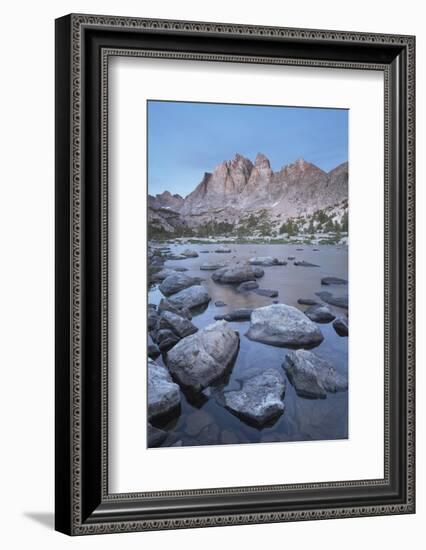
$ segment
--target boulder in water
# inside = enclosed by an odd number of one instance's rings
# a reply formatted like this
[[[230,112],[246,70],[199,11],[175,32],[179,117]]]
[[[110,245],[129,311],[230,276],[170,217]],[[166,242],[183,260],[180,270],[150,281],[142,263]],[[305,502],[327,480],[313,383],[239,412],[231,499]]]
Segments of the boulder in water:
[[[211,299],[211,298],[207,291],[203,286],[199,285],[194,285],[179,292],[171,296],[169,300],[172,304],[178,307],[183,308],[192,309],[208,303]]]
[[[256,288],[255,293],[259,295],[274,298],[272,297],[277,297],[278,295],[279,294],[277,290],[263,289],[257,289]]]
[[[328,361],[316,354],[306,350],[298,350],[287,354],[283,366],[287,375],[297,394],[302,397],[313,398],[326,398],[328,392],[336,393],[334,392],[347,390],[348,385],[347,378],[337,372],[332,365]]]
[[[240,265],[242,266],[225,267],[216,271],[212,274],[212,278],[215,282],[223,284],[237,284],[248,281],[253,281],[254,279],[262,277],[264,274],[264,270],[258,267],[254,267],[247,265]]]
[[[301,311],[294,307],[284,304],[274,304],[256,309],[251,313],[251,323],[250,328],[246,335],[249,339],[276,346],[285,347],[307,348],[312,347],[320,344],[324,338],[318,326],[307,318]]]
[[[205,388],[220,379],[232,365],[238,352],[239,344],[239,336],[226,321],[218,321],[193,334],[184,338],[168,352],[167,357],[168,368],[176,380],[184,387],[196,392],[200,392]]]
[[[260,428],[276,419],[283,413],[284,409],[285,380],[282,374],[274,369],[267,369],[261,373],[243,381],[242,386],[240,390],[230,391],[224,393],[224,399],[225,407],[233,413],[244,420],[248,423]]]
[[[167,297],[172,295],[186,288],[188,288],[194,285],[197,285],[202,281],[198,278],[191,277],[183,273],[174,273],[169,276],[163,280],[158,289]]]

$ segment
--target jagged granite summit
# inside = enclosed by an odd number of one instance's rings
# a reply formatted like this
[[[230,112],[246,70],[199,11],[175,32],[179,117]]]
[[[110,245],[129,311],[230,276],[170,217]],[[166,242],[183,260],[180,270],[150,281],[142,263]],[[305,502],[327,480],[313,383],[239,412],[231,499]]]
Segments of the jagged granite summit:
[[[275,172],[272,170],[269,159],[263,153],[258,153],[254,162],[237,153],[233,159],[220,163],[212,173],[206,172],[201,181],[189,195],[183,198],[179,195],[173,195],[167,191],[154,197],[148,196],[149,218],[158,222],[160,216],[165,217],[167,224],[166,230],[177,223],[189,227],[196,227],[212,220],[234,223],[249,212],[254,212],[266,209],[269,216],[279,217],[283,220],[300,216],[308,216],[322,209],[335,206],[348,199],[348,163],[343,163],[329,172],[325,172],[313,164],[301,158]]]
[[[195,215],[219,208],[233,208],[237,210],[268,208],[280,213],[293,216],[309,211],[313,211],[339,202],[347,198],[348,167],[347,162],[327,173],[302,158],[276,172],[272,171],[269,161],[265,155],[258,154],[253,165],[249,159],[237,154],[233,160],[223,162],[211,173],[205,173],[201,183],[186,197],[180,210],[182,215]]]

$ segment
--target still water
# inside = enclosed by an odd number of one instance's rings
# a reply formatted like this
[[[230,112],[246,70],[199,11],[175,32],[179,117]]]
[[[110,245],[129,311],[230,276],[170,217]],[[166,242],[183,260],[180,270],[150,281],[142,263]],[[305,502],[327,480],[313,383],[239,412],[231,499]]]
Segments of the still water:
[[[273,300],[294,306],[303,311],[308,307],[297,304],[298,298],[317,298],[314,293],[325,289],[336,296],[347,294],[347,285],[321,286],[321,278],[329,275],[348,279],[348,248],[331,245],[318,245],[318,251],[314,251],[312,245],[256,244],[230,244],[231,253],[224,254],[214,252],[221,246],[216,244],[169,245],[172,252],[179,253],[188,248],[199,252],[199,257],[165,261],[164,268],[186,267],[188,275],[201,277],[212,299],[205,311],[193,315],[192,321],[197,327],[202,328],[214,322],[214,316],[223,314],[237,308],[247,307],[254,308],[272,304]],[[348,392],[328,393],[326,399],[307,399],[298,396],[287,379],[284,414],[272,425],[259,429],[248,425],[221,406],[217,389],[207,390],[207,396],[197,402],[191,401],[182,393],[180,416],[165,425],[160,426],[170,434],[162,446],[181,445],[231,444],[263,442],[343,439],[348,437]],[[295,256],[296,261],[304,260],[320,267],[293,266],[293,260],[289,260],[286,266],[263,267],[265,275],[257,281],[260,288],[277,290],[280,294],[274,299],[257,295],[253,292],[239,293],[231,286],[217,284],[211,279],[212,271],[200,271],[200,265],[206,262],[231,264],[243,263],[255,256],[270,256],[287,260],[288,256]],[[249,321],[230,323],[240,336],[240,349],[229,378],[221,385],[219,389],[240,389],[241,381],[258,373],[267,368],[274,368],[286,376],[282,366],[286,354],[289,350],[251,341],[245,335],[250,325]],[[319,325],[324,337],[323,342],[312,350],[331,362],[337,371],[348,376],[348,338],[338,336],[331,323]],[[163,296],[156,285],[149,290],[148,302],[158,304]],[[335,315],[344,315],[346,311],[337,307],[329,306]],[[220,300],[226,303],[227,307],[216,307],[215,302]]]

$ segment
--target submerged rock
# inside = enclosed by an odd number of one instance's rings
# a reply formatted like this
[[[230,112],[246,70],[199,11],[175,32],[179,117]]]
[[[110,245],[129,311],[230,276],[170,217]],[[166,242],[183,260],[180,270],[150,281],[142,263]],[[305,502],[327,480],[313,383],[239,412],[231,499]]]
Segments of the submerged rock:
[[[319,297],[325,302],[330,304],[331,305],[337,306],[343,308],[348,309],[348,295],[336,297],[331,293],[326,291],[323,291],[319,292],[314,293]]]
[[[231,249],[224,247],[221,248],[217,249],[214,251],[217,253],[231,253]]]
[[[246,321],[250,320],[251,314],[254,309],[248,308],[240,308],[227,313],[223,315],[219,315],[214,317],[215,320],[224,320],[229,322],[236,321]]]
[[[324,285],[347,285],[348,281],[344,279],[336,277],[325,277],[321,279],[321,284]]]
[[[334,392],[347,390],[348,385],[347,378],[339,374],[330,363],[318,355],[314,353],[304,350],[296,350],[298,351],[288,353],[283,364],[286,373],[297,394],[302,397],[315,398],[326,398],[328,392],[336,393]]]
[[[200,270],[209,271],[214,271],[221,268],[225,267],[225,264],[219,263],[210,263],[206,262],[200,265]]]
[[[148,447],[152,448],[153,447],[158,447],[164,442],[167,437],[167,432],[153,426],[148,422],[147,425],[147,439]]]
[[[250,259],[249,261],[250,265],[269,266],[278,266],[287,265],[287,262],[270,256],[267,256],[263,257],[255,257]]]
[[[233,363],[239,349],[239,335],[229,325],[226,321],[218,321],[183,339],[172,349],[167,353],[167,362],[169,370],[181,385],[195,392],[199,392],[222,377]]]
[[[277,297],[279,293],[278,292],[277,290],[261,289],[257,289],[256,288],[255,293],[262,296],[273,297]]]
[[[166,297],[170,296],[184,289],[200,283],[201,280],[198,278],[191,277],[183,273],[173,273],[173,274],[164,279],[162,283],[160,284],[159,289]]]
[[[180,404],[180,393],[179,386],[173,382],[167,368],[148,359],[148,420],[150,421],[155,418],[168,415],[178,409]]]
[[[180,339],[194,333],[199,329],[189,320],[169,311],[164,311],[161,315],[159,322],[159,328],[162,329],[162,328],[172,330]]]
[[[296,301],[300,304],[303,305],[314,306],[319,304],[319,302],[313,299],[306,299],[300,298]]]
[[[295,261],[294,264],[295,266],[310,267],[319,267],[318,265],[310,263],[311,262],[301,261]]]
[[[179,292],[171,296],[169,300],[172,304],[182,308],[183,307],[190,309],[195,308],[207,303],[212,299],[204,287],[200,285],[194,285]]]
[[[315,305],[306,309],[304,313],[309,317],[312,321],[320,323],[327,323],[332,321],[335,319],[335,315],[331,311],[328,306],[324,305]]]
[[[171,254],[166,258],[169,260],[185,260],[187,257],[181,254]]]
[[[225,267],[216,271],[212,274],[212,278],[215,282],[223,284],[232,284],[241,283],[247,281],[251,281],[264,275],[263,269],[246,265],[230,267]]]
[[[313,347],[320,344],[324,338],[318,326],[308,319],[301,311],[294,307],[283,304],[274,304],[263,307],[253,310],[251,317],[251,323],[250,328],[246,335],[249,339],[276,346],[285,347]]]
[[[225,407],[233,413],[249,423],[261,427],[277,418],[283,413],[284,407],[285,381],[283,375],[274,369],[267,369],[261,373],[244,381],[240,390],[225,392],[224,397]]]
[[[190,436],[195,436],[199,434],[203,429],[215,422],[212,416],[203,410],[202,409],[190,414],[189,414],[186,420],[185,432]]]
[[[258,288],[259,286],[259,284],[255,281],[247,281],[242,283],[237,287],[237,291],[239,292],[243,292],[253,290]]]
[[[348,319],[343,317],[339,317],[334,320],[333,325],[334,328],[337,334],[342,337],[344,336],[348,336],[349,328],[348,323]]]

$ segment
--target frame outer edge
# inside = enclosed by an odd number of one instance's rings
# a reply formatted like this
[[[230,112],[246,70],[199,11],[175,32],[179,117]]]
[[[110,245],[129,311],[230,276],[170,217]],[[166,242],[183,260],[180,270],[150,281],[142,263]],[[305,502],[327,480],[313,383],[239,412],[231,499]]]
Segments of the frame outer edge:
[[[407,474],[412,481],[407,486],[407,500],[404,505],[352,507],[335,509],[257,514],[230,515],[174,520],[143,521],[91,524],[83,524],[81,516],[81,449],[80,440],[81,320],[81,159],[82,152],[81,143],[81,35],[83,26],[118,27],[124,30],[142,30],[202,33],[269,38],[288,38],[298,40],[364,43],[399,46],[408,50],[407,70],[408,74],[408,122],[407,151],[408,155],[407,200],[412,209],[412,215],[407,217],[407,234],[412,234],[407,243],[408,252],[414,253],[414,58],[415,39],[410,36],[334,31],[251,26],[227,24],[160,20],[71,14],[69,18],[71,25],[71,92],[72,138],[71,149],[72,157],[71,252],[72,298],[71,302],[72,342],[71,356],[72,360],[71,385],[72,398],[71,439],[72,464],[71,468],[72,486],[70,491],[72,504],[71,533],[79,535],[144,530],[171,529],[219,525],[226,525],[318,519],[409,513],[414,512],[414,300],[414,254],[407,265],[407,308],[408,322],[406,326],[410,352],[407,353],[408,389],[412,393],[408,400],[407,421],[411,427],[408,431],[408,447],[412,451],[408,453]]]
[[[71,382],[70,345],[71,332],[70,321],[70,301],[71,297],[70,274],[70,240],[71,236],[70,215],[70,180],[71,176],[70,153],[70,135],[71,113],[70,109],[71,83],[70,73],[71,69],[71,18],[66,16],[55,21],[55,205],[55,374],[55,529],[64,533],[71,534],[71,504],[72,500],[71,485],[71,447],[70,443],[71,429],[70,386]]]

